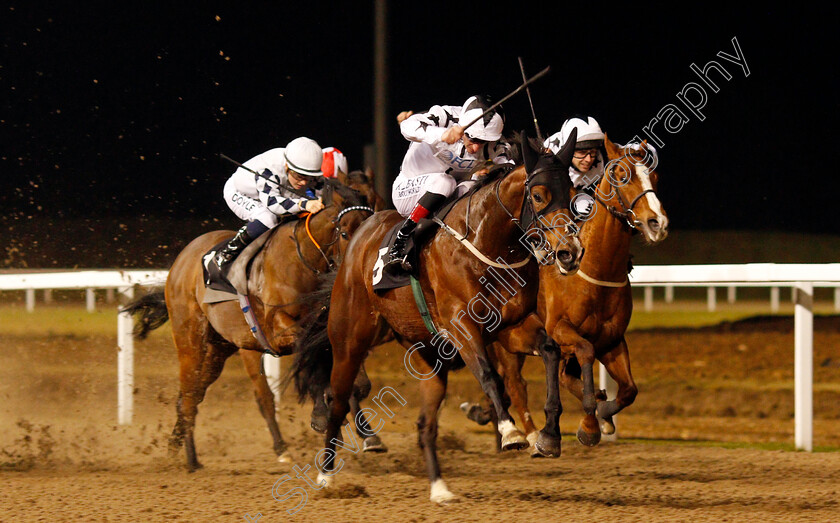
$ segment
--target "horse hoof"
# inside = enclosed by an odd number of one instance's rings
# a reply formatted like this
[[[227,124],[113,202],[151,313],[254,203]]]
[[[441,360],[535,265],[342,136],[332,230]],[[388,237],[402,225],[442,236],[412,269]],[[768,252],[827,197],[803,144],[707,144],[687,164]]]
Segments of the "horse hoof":
[[[293,459],[291,455],[288,451],[284,451],[279,455],[277,457],[277,461],[280,463],[292,463]]]
[[[522,432],[515,430],[510,432],[502,437],[501,447],[503,451],[514,450],[521,450],[529,447],[530,444]]]
[[[204,468],[204,467],[201,463],[197,462],[193,464],[187,464],[187,471],[188,473],[192,473],[196,472],[196,471]]]
[[[328,419],[325,417],[318,417],[312,416],[310,424],[311,428],[316,432],[322,434],[326,432]]]
[[[488,424],[492,419],[491,415],[484,410],[479,404],[472,404],[465,402],[458,407],[466,414],[467,418],[482,426]]]
[[[335,481],[333,476],[328,476],[324,475],[320,471],[315,480],[316,485],[321,485],[320,489],[321,488],[330,488],[334,486]]]
[[[580,423],[577,433],[577,437],[581,444],[585,446],[595,446],[601,441],[601,431],[597,419],[593,416],[590,415],[583,418]]]
[[[538,457],[557,458],[561,456],[561,438],[557,438],[547,435],[541,431],[539,434],[534,446],[535,453],[532,452],[532,457]],[[533,455],[537,452],[538,456]]]
[[[445,505],[453,503],[457,503],[461,501],[459,497],[450,491],[442,479],[439,479],[434,481],[431,487],[430,500],[436,504]]]
[[[600,430],[602,434],[609,435],[614,434],[616,429],[614,424],[611,418],[607,419],[599,419]]]
[[[363,444],[363,452],[383,453],[388,451],[387,447],[384,445],[378,436],[375,435],[370,437],[365,438]]]
[[[539,431],[534,431],[528,434],[527,434],[526,438],[530,445],[533,446],[537,440],[539,435]]]
[[[580,443],[586,446],[592,447],[598,445],[601,439],[601,431],[599,430],[592,432],[587,432],[581,425],[577,432],[577,437]]]

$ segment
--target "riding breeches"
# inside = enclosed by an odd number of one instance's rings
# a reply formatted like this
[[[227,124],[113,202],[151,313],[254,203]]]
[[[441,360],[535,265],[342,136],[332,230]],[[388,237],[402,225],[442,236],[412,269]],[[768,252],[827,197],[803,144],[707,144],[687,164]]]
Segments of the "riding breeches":
[[[411,176],[400,173],[394,183],[392,190],[392,200],[397,211],[405,217],[411,213],[419,199],[428,192],[448,197],[457,190],[459,195],[464,193],[476,182],[469,180],[458,182],[450,175],[445,173],[429,173]]]
[[[251,198],[237,191],[232,177],[226,183],[223,190],[225,201],[231,210],[240,218],[247,221],[259,221],[269,229],[274,228],[279,223],[277,215],[272,212],[259,200]]]

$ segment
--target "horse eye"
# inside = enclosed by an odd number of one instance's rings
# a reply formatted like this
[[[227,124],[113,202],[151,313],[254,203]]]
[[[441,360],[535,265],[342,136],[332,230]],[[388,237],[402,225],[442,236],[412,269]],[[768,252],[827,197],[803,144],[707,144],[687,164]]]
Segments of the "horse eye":
[[[341,234],[342,238],[347,239],[348,239],[349,235],[348,236],[347,232],[342,232]]]
[[[533,196],[533,200],[537,203],[542,203],[543,201],[543,200],[542,196],[538,194],[534,194]]]

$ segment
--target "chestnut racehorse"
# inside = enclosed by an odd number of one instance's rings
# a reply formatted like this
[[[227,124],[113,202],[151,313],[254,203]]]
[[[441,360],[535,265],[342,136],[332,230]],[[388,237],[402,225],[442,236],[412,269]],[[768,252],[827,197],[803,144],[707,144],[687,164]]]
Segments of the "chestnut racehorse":
[[[557,262],[546,268],[546,273],[571,274],[577,269],[583,252],[576,236],[568,234],[572,216],[569,210],[571,183],[567,174],[576,139],[576,132],[558,155],[535,148],[523,133],[520,149],[525,163],[504,175],[490,176],[470,197],[460,200],[443,219],[449,229],[436,231],[435,236],[420,250],[418,278],[434,329],[425,325],[410,288],[405,286],[379,293],[373,289],[373,277],[384,236],[402,219],[395,211],[384,211],[366,220],[354,236],[334,280],[326,319],[328,343],[324,344],[302,335],[293,371],[300,395],[307,376],[316,375],[331,367],[330,381],[333,397],[317,483],[329,485],[337,471],[335,448],[346,413],[354,379],[369,351],[391,333],[408,351],[404,360],[409,373],[420,380],[422,404],[417,425],[431,487],[430,500],[441,503],[456,500],[441,478],[436,449],[439,409],[446,392],[448,371],[467,366],[490,397],[498,417],[503,449],[526,448],[528,443],[509,415],[502,382],[487,358],[486,347],[503,327],[515,324],[536,307],[537,284],[527,282],[537,276],[537,262],[530,257],[532,250],[522,238],[523,231],[537,231],[552,238],[540,244],[549,246]],[[501,280],[497,286],[488,284],[495,269],[515,291],[507,299]],[[466,239],[457,240],[453,231],[467,231]],[[565,229],[559,236],[553,231]]]
[[[585,446],[599,443],[601,433],[613,434],[612,416],[633,402],[638,391],[632,376],[625,334],[632,312],[632,293],[627,275],[630,263],[630,247],[633,234],[641,232],[647,245],[657,244],[667,237],[668,218],[656,194],[659,176],[655,170],[657,157],[642,143],[619,147],[605,137],[605,146],[610,162],[595,194],[596,207],[581,229],[581,240],[586,252],[579,271],[573,277],[560,277],[542,267],[537,310],[519,325],[503,332],[489,350],[504,381],[512,403],[519,413],[535,455],[555,457],[560,455],[559,419],[554,419],[554,413],[561,414],[558,381],[584,403],[585,416],[578,431],[578,438]],[[557,353],[552,347],[556,343],[560,350],[560,359],[554,369],[546,367],[547,402],[545,407],[547,428],[538,434],[527,405],[526,384],[520,373],[526,355],[542,352]],[[617,398],[606,401],[605,391],[598,391],[596,410],[586,380],[592,380],[593,357],[602,363],[618,385]],[[593,415],[595,409],[601,426]]]
[[[142,314],[135,334],[140,338],[169,319],[172,323],[172,334],[178,353],[180,368],[180,389],[177,407],[178,418],[169,442],[170,455],[174,455],[186,443],[186,467],[191,472],[200,467],[195,450],[194,431],[198,405],[203,401],[207,389],[219,376],[227,359],[238,351],[255,388],[257,403],[272,436],[274,451],[282,463],[291,460],[276,421],[274,396],[262,371],[261,359],[264,351],[253,335],[236,300],[203,304],[206,291],[203,280],[202,256],[215,245],[233,235],[235,231],[214,231],[196,238],[181,251],[170,269],[164,293],[153,293],[140,298],[124,309],[133,314]],[[291,354],[297,333],[296,323],[307,311],[300,298],[318,287],[320,275],[338,262],[352,235],[366,217],[374,212],[367,204],[373,193],[371,182],[359,171],[350,186],[328,179],[324,210],[307,218],[296,219],[277,226],[251,264],[248,288],[251,304],[262,329],[273,350],[282,355]],[[366,440],[366,450],[385,450],[378,438]],[[314,401],[323,403],[323,387],[317,392],[313,387],[312,394]],[[358,408],[357,400],[366,396],[366,392],[356,393],[354,407]],[[364,388],[365,375],[360,375],[360,386]],[[338,180],[351,181],[342,174]]]

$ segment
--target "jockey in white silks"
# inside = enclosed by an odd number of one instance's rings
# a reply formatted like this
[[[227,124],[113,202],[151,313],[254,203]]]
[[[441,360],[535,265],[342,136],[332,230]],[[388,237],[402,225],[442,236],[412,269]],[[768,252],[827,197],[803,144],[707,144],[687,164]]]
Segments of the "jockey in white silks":
[[[485,96],[472,96],[461,106],[433,106],[426,113],[412,114],[400,121],[400,131],[411,143],[402,163],[400,173],[393,184],[392,199],[397,211],[406,218],[398,232],[391,250],[386,258],[384,270],[392,272],[398,267],[411,272],[411,266],[406,257],[405,246],[418,221],[437,210],[445,200],[457,190],[459,194],[464,194],[479,177],[487,173],[486,168],[478,170],[470,178],[470,172],[489,161],[496,164],[512,164],[507,144],[499,142],[505,124],[501,111],[495,110],[481,117],[491,104]],[[477,118],[476,122],[465,130],[464,127]]]
[[[278,225],[279,216],[304,212],[317,213],[324,207],[321,197],[321,190],[315,188],[314,184],[322,174],[323,150],[313,139],[300,137],[293,140],[284,148],[274,148],[254,157],[242,164],[248,168],[239,167],[226,182],[223,192],[226,203],[239,218],[248,221],[214,258],[214,262],[223,274],[243,249],[262,234]]]

